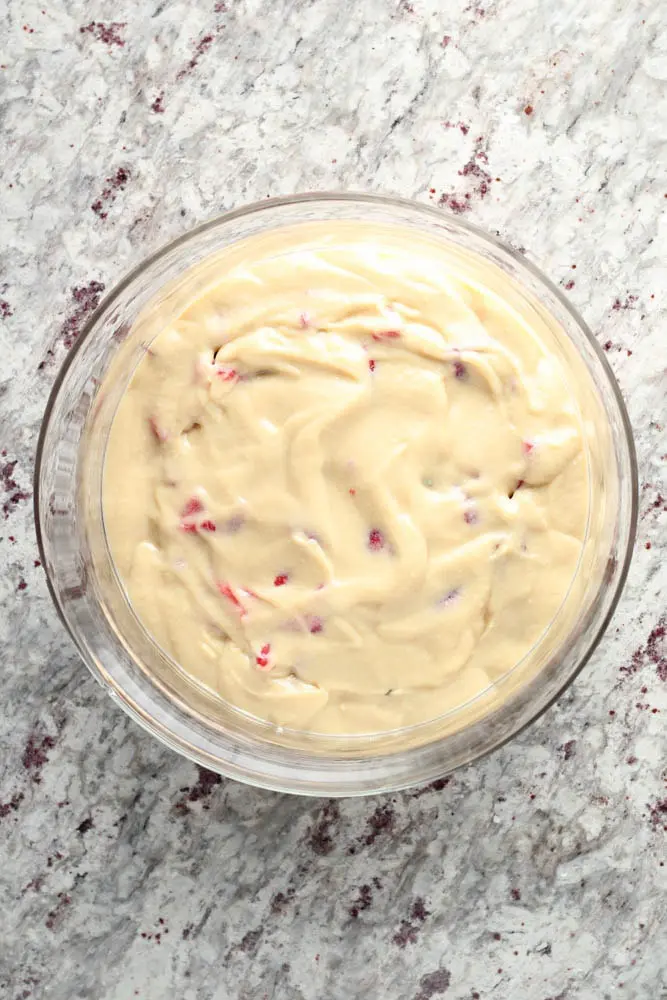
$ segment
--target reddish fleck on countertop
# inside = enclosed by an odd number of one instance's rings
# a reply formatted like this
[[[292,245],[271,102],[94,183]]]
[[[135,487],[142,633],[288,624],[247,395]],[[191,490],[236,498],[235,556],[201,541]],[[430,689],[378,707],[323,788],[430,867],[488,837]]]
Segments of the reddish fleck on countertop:
[[[124,30],[127,26],[126,22],[112,22],[106,23],[92,21],[85,25],[81,26],[79,30],[82,35],[88,35],[110,47],[116,46],[121,48],[125,46]]]

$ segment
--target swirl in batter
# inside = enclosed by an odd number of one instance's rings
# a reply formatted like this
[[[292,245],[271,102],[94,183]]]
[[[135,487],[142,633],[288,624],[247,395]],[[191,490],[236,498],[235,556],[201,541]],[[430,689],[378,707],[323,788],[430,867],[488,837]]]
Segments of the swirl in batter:
[[[414,243],[408,231],[351,237],[348,230],[322,226],[321,240],[265,250],[259,237],[246,243],[243,260],[226,270],[152,341],[123,396],[112,427],[105,466],[104,515],[113,558],[135,610],[155,639],[183,669],[236,707],[285,727],[331,733],[381,732],[430,719],[461,706],[514,667],[540,638],[562,602],[576,570],[587,518],[588,486],[578,411],[562,366],[523,320],[474,275],[449,271],[443,258]]]

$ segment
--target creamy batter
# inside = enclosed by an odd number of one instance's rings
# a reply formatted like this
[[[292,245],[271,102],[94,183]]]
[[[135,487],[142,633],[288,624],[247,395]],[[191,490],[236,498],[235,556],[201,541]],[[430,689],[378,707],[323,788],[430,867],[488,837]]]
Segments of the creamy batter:
[[[385,232],[323,224],[300,243],[297,229],[268,245],[255,236],[183,311],[152,339],[119,404],[108,443],[104,483],[104,518],[113,559],[136,613],[164,650],[188,673],[235,706],[284,727],[328,733],[381,732],[435,718],[467,703],[522,660],[544,633],[569,590],[581,551],[588,509],[588,483],[578,410],[563,367],[520,315],[483,284],[483,269],[448,268],[446,257],[405,229]]]

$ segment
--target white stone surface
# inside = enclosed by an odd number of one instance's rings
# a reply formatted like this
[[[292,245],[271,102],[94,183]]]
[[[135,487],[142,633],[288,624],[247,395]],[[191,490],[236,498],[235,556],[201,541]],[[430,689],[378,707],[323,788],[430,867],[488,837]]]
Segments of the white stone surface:
[[[0,36],[0,417],[2,458],[0,466],[0,632],[3,674],[0,742],[0,997],[107,1000],[325,1000],[341,998],[556,1000],[667,997],[667,814],[666,762],[667,682],[665,541],[667,346],[667,13],[649,0],[478,0],[342,3],[337,0],[114,1],[8,0]],[[464,206],[467,217],[522,248],[568,293],[604,343],[628,403],[640,456],[641,514],[636,554],[622,605],[589,666],[555,708],[514,743],[438,788],[363,801],[315,802],[261,792],[230,782],[212,784],[129,722],[90,678],[58,623],[37,560],[29,497],[38,424],[56,371],[103,282],[107,289],[158,245],[216,213],[268,195],[339,188],[383,191]],[[479,152],[482,172],[460,173]]]

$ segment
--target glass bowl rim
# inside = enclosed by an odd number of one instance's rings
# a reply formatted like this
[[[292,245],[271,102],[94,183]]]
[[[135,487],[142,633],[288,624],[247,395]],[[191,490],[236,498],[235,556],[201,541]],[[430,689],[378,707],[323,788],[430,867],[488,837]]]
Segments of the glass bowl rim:
[[[87,667],[107,692],[113,694],[130,717],[167,746],[199,764],[218,770],[221,764],[203,750],[185,746],[181,738],[139,706],[127,699],[121,687],[110,688],[84,651],[73,628],[64,612],[49,570],[40,516],[41,494],[40,482],[45,443],[55,404],[67,374],[101,317],[111,310],[118,297],[151,266],[172,252],[210,231],[239,219],[261,214],[267,210],[310,205],[344,203],[403,209],[450,225],[511,258],[555,297],[587,340],[603,370],[620,416],[630,473],[631,499],[626,546],[608,608],[575,666],[546,702],[527,717],[517,728],[493,741],[485,749],[470,753],[466,760],[425,778],[429,781],[474,760],[482,759],[515,738],[548,711],[574,681],[595,651],[615,612],[623,591],[634,551],[638,517],[638,465],[632,425],[620,387],[604,352],[588,325],[558,286],[521,252],[495,235],[451,212],[411,199],[388,194],[347,191],[325,191],[300,193],[255,201],[216,215],[163,244],[133,267],[111,288],[88,318],[75,343],[62,362],[50,390],[40,427],[36,450],[33,480],[33,509],[38,549],[50,596],[60,619]],[[409,787],[416,782],[408,777],[400,782],[392,781],[379,788],[347,788],[342,792],[328,788],[289,788],[254,772],[252,776],[221,767],[219,772],[267,789],[310,795],[361,795]],[[386,760],[396,756],[411,756],[411,749],[381,753],[375,760]],[[422,747],[414,748],[414,752],[446,742],[447,736]]]

